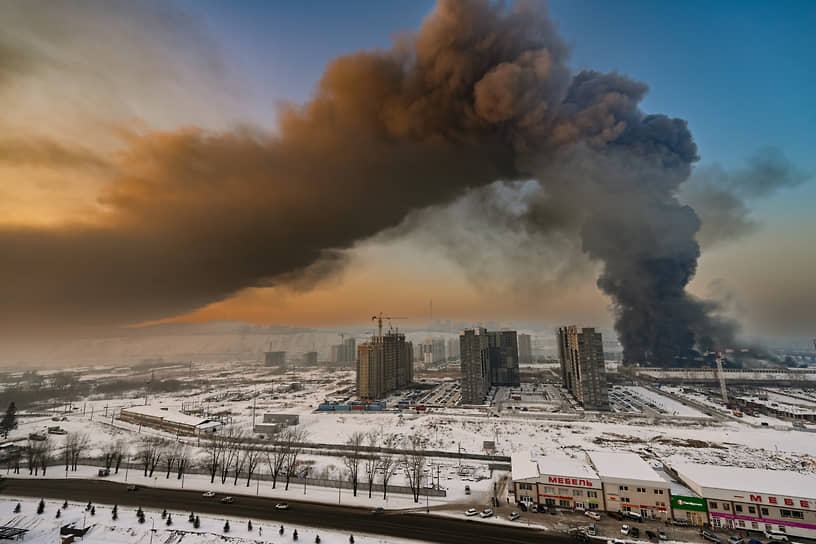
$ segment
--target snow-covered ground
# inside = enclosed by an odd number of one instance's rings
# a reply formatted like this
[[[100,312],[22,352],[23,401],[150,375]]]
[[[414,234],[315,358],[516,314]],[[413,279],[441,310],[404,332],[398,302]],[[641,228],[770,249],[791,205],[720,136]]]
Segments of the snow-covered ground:
[[[298,542],[313,543],[318,535],[322,544],[348,544],[351,534],[290,524],[285,525],[283,536],[279,534],[279,524],[225,516],[199,516],[200,525],[197,530],[188,519],[189,512],[169,511],[173,523],[168,526],[161,515],[161,510],[144,508],[145,524],[138,523],[135,509],[127,507],[118,508],[118,520],[112,520],[112,505],[94,505],[95,512],[94,516],[85,510],[87,505],[69,502],[68,509],[62,509],[63,503],[55,501],[45,501],[45,511],[41,514],[36,513],[39,501],[30,499],[19,500],[0,497],[0,518],[6,526],[11,526],[29,530],[22,539],[29,544],[41,544],[59,542],[60,527],[73,523],[77,528],[91,527],[81,540],[85,544],[148,544],[152,542],[180,544],[243,544],[277,541],[293,541],[293,531],[298,531]],[[354,534],[354,544],[381,544],[386,543],[411,544],[419,541]],[[18,502],[21,508],[19,513],[13,512]],[[223,530],[229,521],[229,531]],[[54,517],[60,509],[60,518]],[[248,525],[248,521],[252,521],[252,530]],[[151,534],[152,527],[156,529],[155,534]]]
[[[633,395],[662,411],[667,414],[683,417],[690,417],[707,418],[709,416],[690,406],[681,403],[671,398],[640,386],[622,386],[620,390],[629,391]]]

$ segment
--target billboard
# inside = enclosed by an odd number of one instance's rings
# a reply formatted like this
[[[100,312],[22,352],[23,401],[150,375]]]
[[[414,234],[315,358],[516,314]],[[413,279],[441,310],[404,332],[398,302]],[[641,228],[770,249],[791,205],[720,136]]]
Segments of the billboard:
[[[672,508],[674,509],[695,511],[702,512],[707,512],[707,506],[704,498],[672,495],[671,500]]]

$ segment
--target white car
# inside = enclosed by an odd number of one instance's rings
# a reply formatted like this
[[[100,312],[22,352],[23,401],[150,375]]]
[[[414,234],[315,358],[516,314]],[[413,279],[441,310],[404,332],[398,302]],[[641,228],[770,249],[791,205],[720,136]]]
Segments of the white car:
[[[216,496],[216,493],[212,491],[207,491],[202,494],[202,496],[207,498],[211,498]]]
[[[280,510],[287,510],[290,508],[289,507],[288,503],[282,502],[284,503],[278,503],[275,505],[275,509]]]
[[[465,513],[465,515],[469,517],[478,515],[478,511],[474,508],[469,508]]]
[[[509,520],[512,521],[519,519],[520,515],[518,512],[512,512],[509,516]]]
[[[480,515],[483,518],[487,518],[493,516],[493,510],[488,508],[483,510]]]
[[[596,512],[588,510],[584,512],[584,515],[593,519],[597,521],[601,519],[601,515]]]
[[[623,525],[622,525],[620,530],[622,535],[629,535],[630,530],[630,526],[625,524]]]

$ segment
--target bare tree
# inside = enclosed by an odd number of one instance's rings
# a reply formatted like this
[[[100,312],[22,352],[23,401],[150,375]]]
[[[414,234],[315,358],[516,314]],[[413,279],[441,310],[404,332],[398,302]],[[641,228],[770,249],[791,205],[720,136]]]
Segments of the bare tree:
[[[225,431],[224,440],[224,450],[220,472],[221,484],[225,483],[230,470],[239,459],[243,437],[241,431],[235,427],[231,426]]]
[[[189,469],[190,461],[190,450],[188,446],[179,442],[180,446],[177,453],[177,479],[182,479],[183,476],[186,470]]]
[[[386,434],[382,440],[382,449],[378,461],[377,468],[381,475],[383,487],[383,499],[387,499],[387,488],[389,482],[398,469],[397,459],[394,453],[390,451],[398,446],[400,441],[396,434]]]
[[[371,432],[366,435],[366,442],[370,450],[366,455],[364,463],[367,477],[368,489],[368,495],[370,499],[372,496],[372,489],[378,466],[378,457],[376,453],[376,450],[379,445],[379,435],[375,432]]]
[[[42,470],[42,475],[45,476],[47,467],[53,450],[53,444],[51,440],[47,439],[39,442],[38,453],[38,457],[40,466]]]
[[[79,459],[81,455],[87,448],[90,442],[90,440],[87,434],[80,432],[73,432],[66,435],[65,448],[65,454],[66,472],[70,465],[71,471],[76,471]]]
[[[286,459],[286,481],[285,490],[288,490],[291,477],[297,469],[298,457],[303,449],[303,443],[306,441],[308,434],[305,429],[296,427],[289,428],[287,449],[288,451]]]
[[[349,448],[346,452],[342,459],[345,466],[348,470],[350,482],[351,482],[354,495],[356,498],[359,480],[359,471],[362,453],[362,448],[365,442],[365,434],[361,432],[355,432],[347,439],[346,444]]]
[[[167,444],[164,451],[164,463],[166,475],[166,479],[169,479],[171,473],[178,459],[179,452],[183,446],[179,441],[175,441]]]
[[[224,451],[225,438],[220,434],[217,433],[212,435],[208,441],[206,442],[205,451],[207,455],[207,464],[211,478],[211,483],[214,483],[215,476],[222,462]]]
[[[165,445],[163,439],[158,437],[148,436],[143,439],[141,445],[138,455],[144,470],[144,476],[152,476],[161,459]]]
[[[424,448],[425,442],[424,438],[420,434],[416,433],[407,437],[406,444],[406,449],[401,460],[405,474],[412,492],[414,502],[419,502],[419,496],[421,489],[421,481],[426,460]]]
[[[289,453],[288,446],[288,433],[291,431],[287,428],[276,436],[276,440],[266,451],[266,458],[273,484],[273,489],[275,488],[278,478],[284,470]]]
[[[114,443],[112,450],[112,454],[115,473],[118,473],[123,459],[126,455],[128,459],[131,457],[131,449],[130,444],[121,439],[117,439]]]
[[[250,487],[251,479],[261,460],[261,451],[253,445],[247,444],[243,451],[242,465],[246,467],[247,480],[246,481],[246,486]]]

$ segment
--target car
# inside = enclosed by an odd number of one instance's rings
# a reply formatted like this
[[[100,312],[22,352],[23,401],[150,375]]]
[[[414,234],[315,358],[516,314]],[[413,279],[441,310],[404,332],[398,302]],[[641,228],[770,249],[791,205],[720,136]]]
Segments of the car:
[[[289,504],[285,502],[281,502],[283,503],[279,503],[275,504],[275,509],[278,510],[288,510],[289,508]]]
[[[586,534],[590,536],[597,536],[597,530],[595,525],[593,524],[592,524],[587,527]]]
[[[493,510],[489,508],[483,510],[479,515],[483,518],[488,518],[493,516]]]
[[[474,508],[469,508],[465,513],[465,515],[469,517],[478,515],[478,511]]]
[[[646,530],[645,533],[646,537],[651,540],[656,540],[657,538],[657,534],[650,530]]]
[[[383,507],[378,507],[373,510],[372,509],[372,514],[379,515],[386,513]]]
[[[469,485],[465,485],[465,486],[464,490],[466,495],[470,495],[471,494],[471,490]]]
[[[688,520],[684,519],[676,519],[678,520],[673,520],[672,523],[673,525],[678,526],[685,527],[690,526],[690,522]]]
[[[703,538],[715,544],[721,544],[721,539],[716,535],[710,531],[706,530],[702,530],[699,534]]]
[[[236,501],[235,500],[232,496],[226,496],[221,499],[221,503],[228,504],[232,504]]]
[[[634,527],[633,525],[630,530],[630,536],[634,537],[632,538],[637,538],[640,536],[640,532],[638,527]]]
[[[520,515],[518,512],[511,512],[511,513],[508,518],[511,521],[515,521],[513,520],[519,519]]]
[[[598,521],[601,519],[601,515],[596,512],[588,510],[584,512],[584,515]]]
[[[530,505],[529,509],[531,513],[537,513],[539,509],[538,505],[534,504]]]
[[[130,485],[125,489],[129,492],[134,492],[138,489],[136,485]]]
[[[738,536],[732,536],[728,538],[728,544],[744,544],[744,540],[742,537]]]
[[[628,536],[630,532],[630,526],[625,524],[623,525],[622,525],[620,530],[621,534]]]
[[[664,530],[658,530],[658,538],[661,540],[666,540],[668,539],[667,534]]]
[[[206,498],[211,498],[216,496],[216,493],[212,491],[207,491],[203,493],[202,496]]]
[[[524,502],[520,502],[519,504],[519,508],[524,512],[527,512],[527,507]]]
[[[756,539],[750,539],[748,542],[748,544],[763,544],[762,542]]]
[[[608,544],[626,544],[626,541],[619,539],[612,539],[608,541]]]
[[[785,542],[789,541],[789,540],[788,536],[782,533],[772,532],[766,532],[765,534],[767,538],[768,538],[773,541],[780,541]]]

